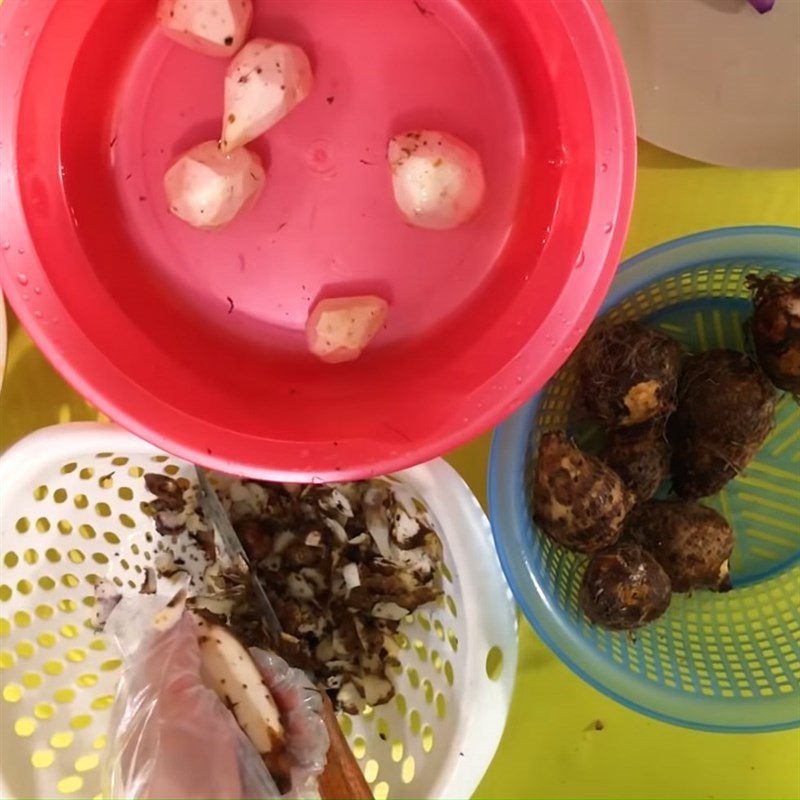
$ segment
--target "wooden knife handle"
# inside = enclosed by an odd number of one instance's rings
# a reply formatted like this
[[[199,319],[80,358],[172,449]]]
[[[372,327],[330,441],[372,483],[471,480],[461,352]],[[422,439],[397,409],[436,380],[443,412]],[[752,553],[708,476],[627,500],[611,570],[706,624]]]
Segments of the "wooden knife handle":
[[[373,800],[373,795],[339,725],[330,699],[325,691],[320,692],[323,704],[321,714],[329,735],[330,744],[326,765],[319,779],[319,789],[322,800]]]

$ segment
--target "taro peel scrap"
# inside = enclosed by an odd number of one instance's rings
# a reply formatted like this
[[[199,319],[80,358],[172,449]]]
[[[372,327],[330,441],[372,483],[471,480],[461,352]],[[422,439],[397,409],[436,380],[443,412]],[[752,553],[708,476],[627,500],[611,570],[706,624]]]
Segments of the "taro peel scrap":
[[[94,591],[95,607],[94,605],[93,627],[96,632],[102,632],[111,613],[123,597],[112,580],[102,579],[95,584]]]
[[[397,664],[398,645],[394,638],[402,621],[418,607],[441,596],[438,577],[443,548],[426,505],[398,481],[383,479],[319,486],[259,482],[215,474],[212,478],[220,499],[251,558],[251,567],[259,576],[285,632],[276,647],[287,660],[314,673],[339,709],[354,713],[365,706],[386,703],[395,693],[386,669]],[[237,637],[248,646],[265,646],[264,626],[249,595],[247,577],[240,565],[228,564],[219,553],[215,562],[206,566],[201,582],[191,588],[190,607],[229,625]],[[208,525],[196,513],[196,492],[192,486],[184,491],[186,527],[194,536]]]
[[[193,598],[204,593],[206,586],[214,584],[214,570],[206,574],[216,562],[218,557],[213,531],[203,518],[196,487],[184,478],[173,478],[159,473],[147,473],[145,477],[146,487],[156,498],[149,504],[154,512],[154,524],[161,537],[156,546],[154,565],[159,576],[178,584],[185,585]]]
[[[155,570],[151,567],[146,567],[144,570],[144,579],[138,593],[148,595],[156,593],[157,585],[157,579]]]

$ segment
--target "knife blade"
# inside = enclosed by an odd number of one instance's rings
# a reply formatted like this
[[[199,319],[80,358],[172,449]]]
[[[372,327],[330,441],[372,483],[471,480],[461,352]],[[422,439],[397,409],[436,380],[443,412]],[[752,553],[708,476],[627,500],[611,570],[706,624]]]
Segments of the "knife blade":
[[[200,466],[195,467],[198,480],[201,507],[204,516],[220,535],[225,552],[247,574],[258,611],[264,622],[268,632],[277,645],[281,641],[282,627],[271,603],[263,587],[251,565],[249,557],[238,536],[214,488],[209,481],[206,471]]]

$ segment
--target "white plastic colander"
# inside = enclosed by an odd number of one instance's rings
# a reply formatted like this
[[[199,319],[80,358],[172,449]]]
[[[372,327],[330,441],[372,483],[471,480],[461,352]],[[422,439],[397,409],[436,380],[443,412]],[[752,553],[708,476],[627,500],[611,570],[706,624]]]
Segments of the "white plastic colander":
[[[133,593],[141,586],[144,566],[152,562],[156,534],[141,505],[149,498],[141,475],[155,471],[191,477],[191,467],[112,425],[77,423],[44,429],[26,438],[0,457],[0,682],[0,796],[5,797],[94,797],[100,792],[99,764],[108,736],[109,714],[121,662],[110,641],[92,631],[93,582],[107,576]],[[340,722],[377,798],[469,797],[481,779],[497,747],[509,707],[517,661],[516,611],[492,544],[489,524],[475,498],[455,471],[440,459],[397,474],[426,502],[441,528],[445,556],[443,600],[418,612],[401,628],[401,667],[393,675],[398,695],[388,704],[354,717],[343,715]]]

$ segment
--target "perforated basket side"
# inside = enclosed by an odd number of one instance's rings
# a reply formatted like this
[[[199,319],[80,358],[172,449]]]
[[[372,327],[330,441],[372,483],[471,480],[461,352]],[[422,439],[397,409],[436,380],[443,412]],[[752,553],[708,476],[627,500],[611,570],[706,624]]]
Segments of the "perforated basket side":
[[[732,565],[734,591],[722,595],[704,591],[675,595],[665,617],[632,634],[613,633],[590,624],[579,608],[578,593],[585,559],[560,547],[534,528],[530,504],[533,462],[541,431],[568,427],[576,387],[575,362],[573,358],[531,403],[503,425],[494,439],[490,472],[490,501],[492,518],[503,567],[525,610],[545,639],[582,677],[619,701],[665,720],[715,730],[770,730],[800,724],[800,452],[800,408],[786,395],[779,401],[774,429],[754,461],[716,497],[702,500],[730,520],[737,535]],[[796,232],[768,230],[720,232],[734,240],[721,246],[711,234],[673,243],[639,257],[618,276],[606,305],[606,316],[613,321],[639,319],[672,335],[690,352],[718,347],[746,350],[743,325],[750,312],[746,275],[772,271],[800,274],[800,238]],[[751,257],[714,257],[715,252],[753,252]]]
[[[46,797],[76,794],[94,796],[99,790],[98,768],[120,663],[111,643],[90,631],[94,582],[107,574],[123,589],[137,591],[146,565],[152,562],[156,537],[148,517],[142,476],[146,470],[189,476],[189,467],[110,425],[78,424],[45,429],[23,441],[0,459],[3,572],[0,581],[0,662],[2,686],[2,796]],[[402,625],[401,666],[394,676],[398,694],[391,703],[354,718],[343,714],[340,721],[377,797],[460,797],[469,795],[480,780],[499,740],[509,704],[516,661],[516,621],[512,603],[493,550],[487,522],[473,496],[455,472],[443,462],[433,462],[399,474],[427,502],[445,534],[444,599],[437,605],[425,607]],[[465,592],[467,586],[482,586],[480,596]]]

